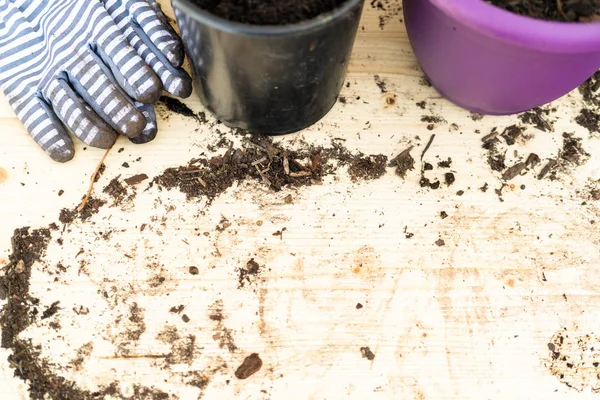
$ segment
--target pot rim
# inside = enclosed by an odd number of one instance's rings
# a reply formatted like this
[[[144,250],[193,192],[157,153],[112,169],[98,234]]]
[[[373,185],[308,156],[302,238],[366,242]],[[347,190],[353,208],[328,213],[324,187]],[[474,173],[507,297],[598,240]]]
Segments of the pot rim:
[[[237,34],[252,36],[280,36],[293,34],[306,33],[317,30],[331,21],[339,19],[359,4],[366,0],[348,0],[339,7],[329,12],[320,15],[312,19],[292,24],[282,25],[253,25],[229,20],[215,15],[204,10],[189,0],[172,0],[172,4],[174,8],[178,8],[197,21],[220,31]]]
[[[579,53],[600,52],[600,22],[578,23],[540,20],[516,14],[500,8],[481,0],[417,0],[421,1],[428,1],[448,17],[481,33],[518,46],[554,53]]]

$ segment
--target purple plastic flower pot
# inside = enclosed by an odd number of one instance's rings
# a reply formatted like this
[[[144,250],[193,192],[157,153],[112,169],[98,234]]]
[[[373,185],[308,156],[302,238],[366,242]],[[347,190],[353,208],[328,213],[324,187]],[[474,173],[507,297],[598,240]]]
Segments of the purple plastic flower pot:
[[[442,95],[454,103],[468,110],[484,114],[503,115],[519,113],[548,103],[566,94],[579,86],[600,68],[600,22],[588,23],[570,23],[543,21],[514,14],[479,0],[404,0],[404,16],[410,42],[418,60],[431,83]]]

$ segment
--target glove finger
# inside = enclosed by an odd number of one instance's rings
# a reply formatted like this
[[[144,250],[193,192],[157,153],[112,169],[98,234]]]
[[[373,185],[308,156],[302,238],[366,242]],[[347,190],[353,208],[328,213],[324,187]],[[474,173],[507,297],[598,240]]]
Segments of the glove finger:
[[[16,113],[36,143],[55,161],[63,163],[71,160],[75,154],[73,142],[61,122],[47,103],[42,99],[34,95],[30,100],[21,104],[14,108]]]
[[[134,14],[136,21],[156,48],[165,56],[172,66],[176,68],[182,67],[185,56],[182,43],[177,34],[162,11],[159,4],[153,0],[148,0],[147,4],[141,4],[139,8]]]
[[[104,72],[107,78],[114,84],[116,89],[125,97],[132,102],[132,103],[144,117],[145,121],[145,126],[142,132],[139,136],[130,139],[133,143],[140,144],[151,142],[156,137],[157,131],[157,126],[154,106],[150,104],[144,104],[139,102],[133,101],[117,82],[111,70],[107,66],[103,64],[101,59],[93,52],[89,54],[96,60],[97,64]]]
[[[155,110],[153,105],[138,103],[140,102],[136,102],[135,105],[140,112],[144,115],[146,121],[146,125],[142,133],[138,137],[128,139],[133,143],[136,144],[144,144],[150,142],[154,140],[157,134],[157,124]]]
[[[106,31],[101,42],[97,43],[96,50],[97,54],[111,70],[114,76],[121,86],[131,98],[142,103],[148,104],[152,104],[158,101],[162,93],[162,85],[159,79],[154,72],[142,59],[137,53],[129,44],[116,25],[112,24],[106,28]]]
[[[142,132],[146,123],[144,116],[137,110],[132,101],[115,86],[110,76],[106,74],[103,68],[107,68],[91,52],[87,52],[68,70],[69,80],[78,93],[97,114],[117,132],[131,138],[139,136]]]
[[[106,8],[118,27],[124,32],[131,45],[135,47],[135,42],[142,40],[155,51],[163,55],[168,63],[177,68],[182,66],[184,59],[184,54],[183,47],[179,38],[160,9],[159,5],[155,3],[153,5],[146,2],[137,0],[125,6],[121,0],[103,0]],[[138,36],[133,36],[129,34],[135,28]]]
[[[132,32],[128,37],[134,37],[129,41],[145,62],[152,68],[160,79],[164,90],[177,97],[186,98],[190,96],[192,92],[192,80],[188,73],[182,69],[173,67],[168,61],[162,53],[153,51],[144,41],[140,39],[139,34],[133,29]]]
[[[92,147],[107,149],[113,146],[117,138],[116,132],[108,125],[86,104],[82,101],[68,84],[65,77],[59,77],[51,82],[47,87],[44,94],[47,101],[48,99],[56,115],[69,130],[84,143]]]

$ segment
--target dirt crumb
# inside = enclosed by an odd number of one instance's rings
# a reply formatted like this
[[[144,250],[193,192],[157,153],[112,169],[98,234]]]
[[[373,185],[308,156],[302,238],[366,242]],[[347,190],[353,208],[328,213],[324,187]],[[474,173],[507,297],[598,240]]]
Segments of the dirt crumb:
[[[360,350],[363,358],[367,358],[370,361],[374,360],[375,356],[375,355],[371,350],[369,347],[361,347]]]
[[[257,353],[253,353],[244,359],[242,363],[235,372],[235,376],[239,379],[243,380],[253,375],[261,369],[263,365],[263,363],[261,359]]]
[[[412,157],[410,153],[414,146],[410,146],[410,147],[403,151],[390,162],[389,167],[396,167],[396,174],[404,179],[408,171],[414,170],[415,165],[415,161],[413,157]]]
[[[145,174],[138,174],[133,176],[132,176],[124,180],[128,185],[136,185],[150,178]]]
[[[41,320],[46,319],[51,317],[55,315],[60,309],[58,306],[60,302],[61,301],[57,301],[53,303],[42,313]]]

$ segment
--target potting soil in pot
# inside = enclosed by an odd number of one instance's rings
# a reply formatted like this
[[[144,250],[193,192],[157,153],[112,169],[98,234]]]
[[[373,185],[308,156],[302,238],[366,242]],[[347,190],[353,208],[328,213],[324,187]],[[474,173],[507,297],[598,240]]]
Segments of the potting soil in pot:
[[[232,21],[256,25],[282,25],[296,23],[314,18],[324,13],[331,11],[345,3],[348,0],[190,0],[209,12],[218,16]]]
[[[528,16],[534,18],[544,20],[566,22],[589,22],[600,21],[600,0],[483,0],[488,3],[520,15]]]

